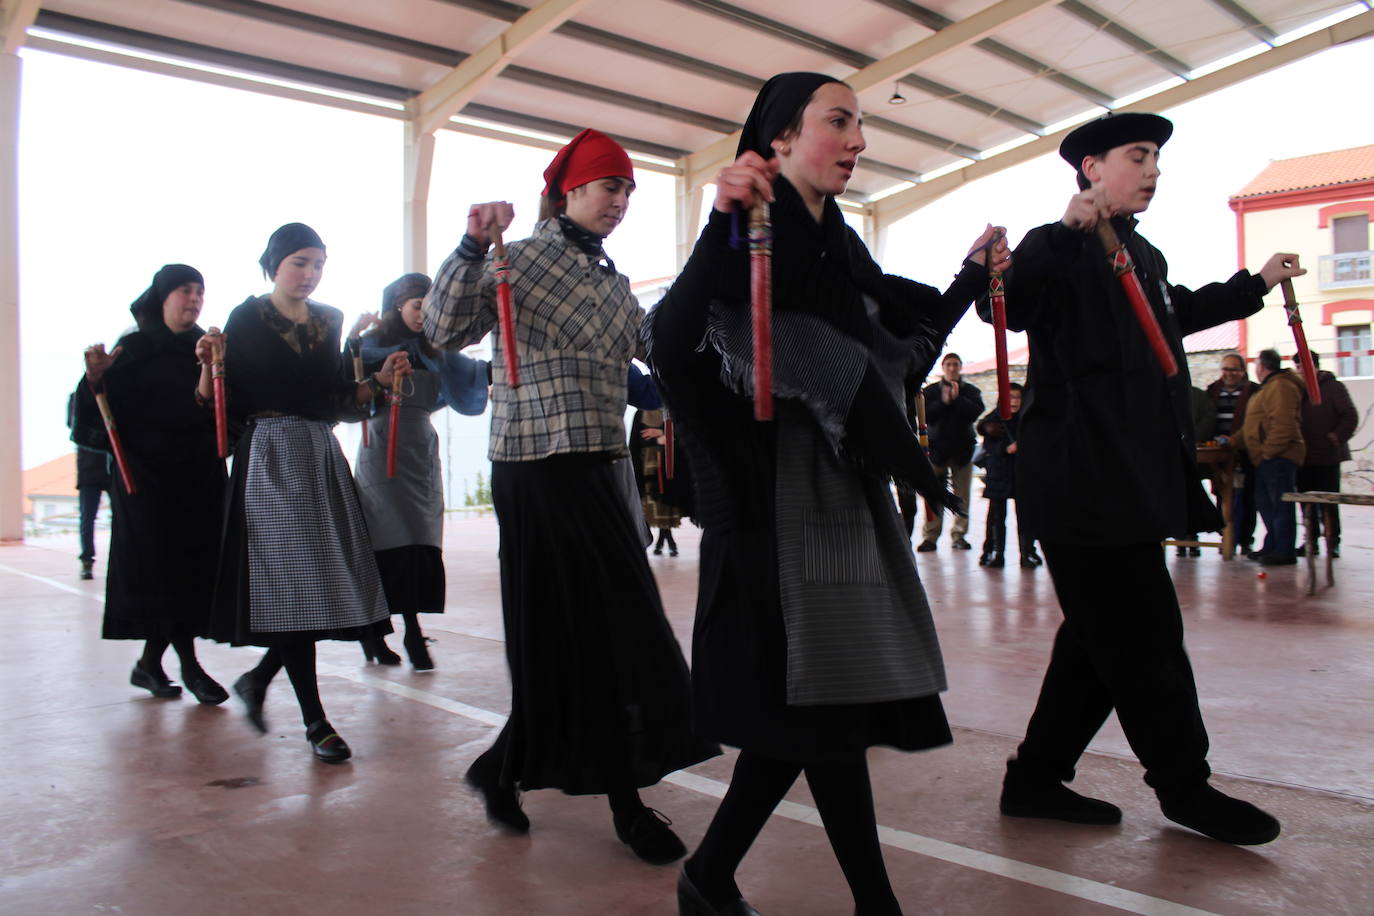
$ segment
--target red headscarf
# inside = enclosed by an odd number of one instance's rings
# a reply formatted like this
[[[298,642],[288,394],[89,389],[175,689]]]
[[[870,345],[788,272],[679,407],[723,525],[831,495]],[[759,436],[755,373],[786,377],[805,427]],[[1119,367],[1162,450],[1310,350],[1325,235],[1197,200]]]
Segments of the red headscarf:
[[[621,177],[633,180],[633,168],[628,154],[618,143],[600,132],[589,128],[582,131],[557,153],[543,174],[546,181],[544,194],[555,205],[563,204],[569,190],[601,178]]]

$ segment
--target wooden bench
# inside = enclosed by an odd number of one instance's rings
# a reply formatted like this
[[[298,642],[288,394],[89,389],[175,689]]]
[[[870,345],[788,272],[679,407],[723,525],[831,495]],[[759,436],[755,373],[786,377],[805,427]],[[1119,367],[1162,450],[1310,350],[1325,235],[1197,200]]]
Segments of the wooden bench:
[[[1334,586],[1333,550],[1336,546],[1333,526],[1335,507],[1339,505],[1374,505],[1374,495],[1315,491],[1286,493],[1282,495],[1282,501],[1304,504],[1303,510],[1309,595],[1316,592],[1316,565],[1318,513],[1323,514],[1326,545],[1326,578],[1328,587]]]

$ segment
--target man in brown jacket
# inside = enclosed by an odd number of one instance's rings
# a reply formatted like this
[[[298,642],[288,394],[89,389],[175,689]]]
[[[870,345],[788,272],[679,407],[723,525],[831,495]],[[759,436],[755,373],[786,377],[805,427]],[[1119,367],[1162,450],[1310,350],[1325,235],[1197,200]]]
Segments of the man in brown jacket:
[[[1260,388],[1249,400],[1244,421],[1243,436],[1247,453],[1256,467],[1254,475],[1256,505],[1267,529],[1261,550],[1253,556],[1264,566],[1295,565],[1296,517],[1294,504],[1281,501],[1282,494],[1296,490],[1297,469],[1304,461],[1306,452],[1301,423],[1305,388],[1296,375],[1281,368],[1280,356],[1274,349],[1260,351],[1256,367]]]

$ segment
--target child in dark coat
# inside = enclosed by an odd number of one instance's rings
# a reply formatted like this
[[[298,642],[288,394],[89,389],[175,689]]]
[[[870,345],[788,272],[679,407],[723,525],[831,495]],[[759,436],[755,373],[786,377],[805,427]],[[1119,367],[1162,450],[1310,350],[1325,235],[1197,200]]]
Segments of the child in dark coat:
[[[1003,568],[1005,560],[1007,501],[1015,498],[1015,462],[1017,430],[1023,386],[1017,383],[1010,383],[1011,418],[1003,422],[995,408],[982,418],[976,426],[977,433],[983,437],[984,496],[989,502],[986,531],[980,565],[992,568]],[[1020,564],[1023,569],[1034,569],[1043,563],[1035,549],[1034,541],[1022,523],[1018,511],[1017,523]]]

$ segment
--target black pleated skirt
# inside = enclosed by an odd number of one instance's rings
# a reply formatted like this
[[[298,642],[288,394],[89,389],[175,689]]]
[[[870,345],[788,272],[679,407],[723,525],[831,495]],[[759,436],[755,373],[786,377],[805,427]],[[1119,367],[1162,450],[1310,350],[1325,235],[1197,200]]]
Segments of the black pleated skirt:
[[[871,703],[793,706],[786,703],[786,639],[778,587],[774,538],[771,531],[739,528],[723,530],[708,528],[703,535],[697,612],[693,640],[694,730],[702,737],[769,756],[804,764],[841,761],[876,745],[911,751],[949,744],[953,739],[938,695]]]
[[[427,545],[411,545],[374,552],[388,607],[392,614],[443,613],[446,597],[446,575],[441,548]]]
[[[500,527],[500,566],[507,655],[512,681],[512,705],[503,778],[522,789],[557,788],[571,794],[602,794],[611,786],[656,784],[664,775],[719,754],[719,748],[692,735],[690,725],[690,685],[684,657],[666,620],[653,576],[609,455],[562,455],[531,462],[493,462],[492,493]]]

